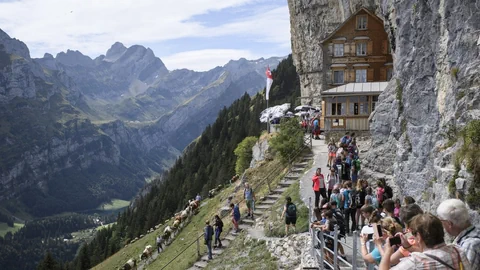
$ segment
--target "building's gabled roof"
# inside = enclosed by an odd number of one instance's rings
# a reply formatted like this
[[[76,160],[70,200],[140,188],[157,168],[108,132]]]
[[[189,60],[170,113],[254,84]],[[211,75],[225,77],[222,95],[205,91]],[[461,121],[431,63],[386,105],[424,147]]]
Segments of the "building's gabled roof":
[[[378,17],[373,13],[369,10],[363,7],[359,9],[348,18],[338,27],[330,34],[323,40],[321,42],[322,44],[331,39],[341,28],[345,26],[346,23],[355,18],[356,15],[362,11],[363,11],[370,15],[374,18],[383,23],[383,20]]]
[[[384,91],[389,82],[369,82],[367,83],[351,83],[344,85],[339,86],[322,92],[321,95],[324,96],[341,96],[360,95],[379,94]]]

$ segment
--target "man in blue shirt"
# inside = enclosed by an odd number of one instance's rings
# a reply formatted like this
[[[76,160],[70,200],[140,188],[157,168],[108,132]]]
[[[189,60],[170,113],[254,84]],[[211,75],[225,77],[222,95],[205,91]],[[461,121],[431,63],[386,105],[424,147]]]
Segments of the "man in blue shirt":
[[[205,245],[207,245],[208,253],[208,260],[213,259],[212,254],[212,245],[211,247],[212,242],[213,232],[213,228],[210,224],[209,219],[208,221],[207,219],[206,224],[204,231]]]

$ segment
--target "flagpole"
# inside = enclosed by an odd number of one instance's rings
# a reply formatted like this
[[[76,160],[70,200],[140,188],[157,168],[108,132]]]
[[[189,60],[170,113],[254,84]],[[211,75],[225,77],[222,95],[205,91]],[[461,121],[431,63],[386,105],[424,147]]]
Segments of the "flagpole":
[[[269,131],[269,121],[270,115],[268,111],[269,106],[268,103],[268,97],[266,101],[267,105],[267,109],[266,107],[267,111],[267,134],[271,133]]]

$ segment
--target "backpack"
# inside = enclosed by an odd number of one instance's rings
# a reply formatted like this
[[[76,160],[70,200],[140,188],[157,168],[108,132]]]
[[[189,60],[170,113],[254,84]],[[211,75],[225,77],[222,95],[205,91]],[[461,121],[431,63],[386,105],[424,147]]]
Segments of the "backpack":
[[[339,228],[340,234],[343,236],[345,236],[346,231],[345,228],[345,221],[344,217],[338,208],[333,211],[333,215],[335,218],[337,222],[337,224]]]
[[[360,201],[357,202],[357,198],[359,201],[359,192],[358,192],[354,189],[352,189],[350,193],[350,208],[352,209],[356,209],[358,204],[359,205],[360,205]]]
[[[341,144],[346,144],[348,139],[349,138],[345,135],[346,136],[343,136],[341,140]]]
[[[341,176],[343,171],[342,170],[343,167],[342,164],[337,164],[336,167],[337,175]]]
[[[292,203],[288,205],[287,206],[286,213],[287,217],[296,217],[296,205]]]
[[[391,187],[386,185],[385,186],[384,190],[385,188],[384,197],[387,197],[385,198],[389,199],[393,198],[393,191]]]
[[[361,193],[360,191],[356,191],[354,194],[356,195],[354,196],[353,200],[355,204],[356,208],[361,205]]]
[[[375,197],[377,196],[371,196],[371,200],[372,204],[373,207],[377,208],[379,207],[377,198]]]
[[[354,159],[353,164],[354,165],[357,172],[361,170],[361,161],[358,159]]]

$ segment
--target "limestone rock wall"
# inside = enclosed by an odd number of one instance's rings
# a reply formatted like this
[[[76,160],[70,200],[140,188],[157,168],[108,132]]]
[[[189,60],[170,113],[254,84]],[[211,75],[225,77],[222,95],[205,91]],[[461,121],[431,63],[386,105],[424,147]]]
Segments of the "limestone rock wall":
[[[302,96],[317,95],[322,88],[321,73],[315,81],[305,74],[321,67],[322,53],[318,43],[331,28],[329,24],[337,23],[348,17],[360,4],[372,10],[383,20],[393,48],[394,58],[394,76],[387,88],[381,96],[371,123],[372,146],[365,157],[363,169],[365,175],[371,178],[387,177],[392,185],[400,194],[413,196],[428,210],[433,210],[443,200],[449,197],[447,187],[454,173],[453,157],[461,142],[450,146],[446,135],[451,128],[460,129],[472,120],[480,118],[480,15],[480,0],[456,1],[452,0],[424,1],[405,0],[401,1],[324,1],[320,0],[304,1],[289,0],[293,54],[297,69],[301,75]],[[459,175],[466,180],[466,189],[471,182],[472,176],[463,168]]]

